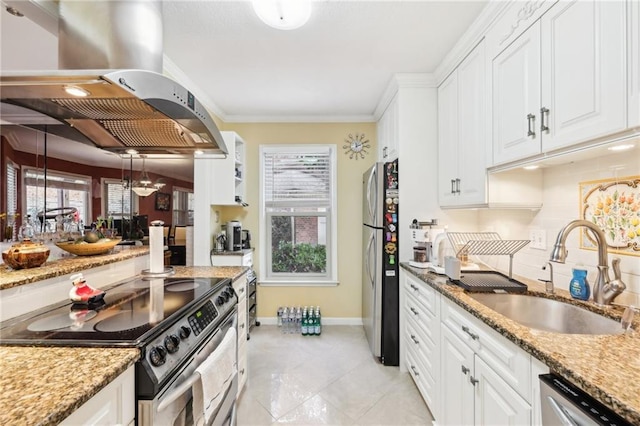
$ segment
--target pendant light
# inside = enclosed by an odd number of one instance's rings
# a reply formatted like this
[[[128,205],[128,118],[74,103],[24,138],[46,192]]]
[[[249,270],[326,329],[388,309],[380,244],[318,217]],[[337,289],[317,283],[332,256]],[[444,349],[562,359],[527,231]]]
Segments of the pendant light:
[[[155,192],[161,188],[165,186],[164,180],[160,179],[155,183],[153,184],[146,171],[145,163],[146,155],[139,155],[142,159],[143,163],[142,167],[142,171],[138,180],[133,182],[132,189],[138,196],[145,197]]]
[[[291,30],[296,29],[304,25],[310,17],[311,11],[311,0],[253,0],[252,4],[255,12],[262,21],[271,27],[282,30]]]

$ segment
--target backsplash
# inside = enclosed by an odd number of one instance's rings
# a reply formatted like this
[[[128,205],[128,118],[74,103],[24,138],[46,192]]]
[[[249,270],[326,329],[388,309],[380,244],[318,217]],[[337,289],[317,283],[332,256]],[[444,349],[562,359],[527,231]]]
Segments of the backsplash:
[[[547,262],[559,231],[570,221],[580,218],[580,203],[579,184],[586,181],[640,175],[640,155],[637,149],[631,152],[612,154],[595,159],[573,162],[543,169],[543,207],[540,211],[518,210],[480,210],[478,217],[478,230],[498,232],[503,239],[528,239],[531,230],[543,230],[546,234],[545,250],[535,249],[527,246],[515,255],[513,265],[514,273],[531,279],[548,278],[549,271],[543,271],[542,267]],[[598,256],[596,251],[581,249],[579,237],[581,229],[577,228],[570,233],[566,243],[568,254],[565,264],[553,263],[554,281],[556,288],[568,290],[572,268],[581,263],[588,271],[588,281],[593,286],[597,271]],[[640,257],[609,253],[609,266],[613,257],[621,258],[622,279],[628,287],[615,301],[619,303],[640,306]],[[497,256],[487,260],[489,264],[502,270],[508,270],[508,256]],[[613,279],[613,272],[610,267],[609,273]]]

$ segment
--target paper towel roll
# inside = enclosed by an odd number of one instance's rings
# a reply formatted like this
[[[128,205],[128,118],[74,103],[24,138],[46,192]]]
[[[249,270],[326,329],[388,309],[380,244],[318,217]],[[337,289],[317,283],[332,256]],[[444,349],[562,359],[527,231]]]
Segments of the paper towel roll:
[[[160,273],[164,271],[164,235],[162,226],[149,226],[150,265],[149,270],[152,273]]]

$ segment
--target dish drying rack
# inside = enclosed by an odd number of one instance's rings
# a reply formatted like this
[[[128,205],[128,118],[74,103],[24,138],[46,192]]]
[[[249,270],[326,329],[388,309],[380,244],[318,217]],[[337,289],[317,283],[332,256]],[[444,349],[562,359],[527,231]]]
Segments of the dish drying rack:
[[[509,279],[512,279],[512,273],[513,255],[528,244],[529,240],[502,240],[497,232],[447,232],[447,235],[453,249],[456,253],[456,257],[462,260],[469,255],[509,255]]]

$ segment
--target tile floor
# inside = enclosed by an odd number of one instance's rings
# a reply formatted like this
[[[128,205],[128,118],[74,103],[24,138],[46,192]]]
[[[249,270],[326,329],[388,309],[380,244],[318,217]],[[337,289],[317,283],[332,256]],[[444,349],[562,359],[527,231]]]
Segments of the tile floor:
[[[262,325],[252,330],[248,348],[249,374],[247,384],[238,402],[238,426],[256,426],[277,424],[308,425],[431,425],[431,416],[409,375],[400,372],[398,367],[383,366],[370,354],[363,328],[359,326],[324,326],[322,336],[284,335],[276,326]]]

